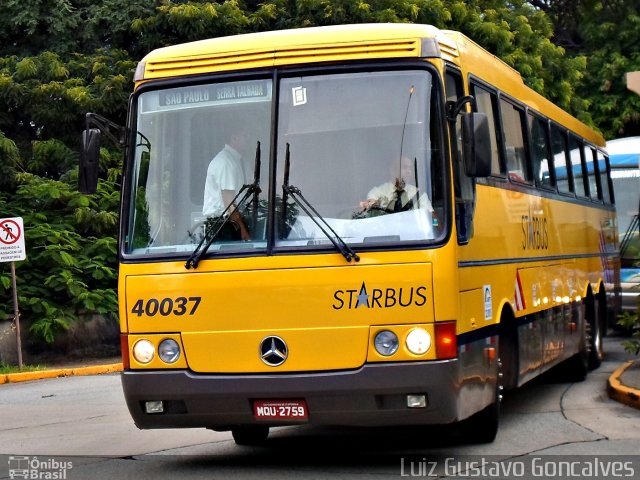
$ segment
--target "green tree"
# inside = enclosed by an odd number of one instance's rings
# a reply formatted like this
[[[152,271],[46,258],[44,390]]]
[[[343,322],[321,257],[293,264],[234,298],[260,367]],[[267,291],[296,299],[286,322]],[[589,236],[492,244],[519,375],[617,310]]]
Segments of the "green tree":
[[[626,72],[640,71],[640,7],[637,2],[610,1],[598,3],[590,14],[583,10],[584,24],[579,28],[584,38],[585,52],[588,56],[587,73],[578,85],[577,94],[589,101],[592,118],[608,138],[640,135],[640,96],[626,89]]]
[[[91,54],[70,54],[63,57],[50,51],[45,51],[35,56],[19,57],[15,55],[0,57],[0,111],[5,112],[0,118],[0,130],[17,144],[23,158],[31,157],[31,143],[36,140],[57,139],[77,151],[84,113],[94,111],[113,117],[118,121],[124,121],[126,104],[132,85],[132,74],[136,64],[124,50],[103,49]]]
[[[68,0],[4,0],[0,15],[0,44],[2,48],[3,55],[35,55],[45,50],[62,51],[70,51],[77,40],[74,34],[83,25],[80,13],[72,1]]]
[[[576,96],[582,99],[592,122],[610,139],[619,137],[640,135],[640,97],[626,88],[625,76],[627,72],[640,71],[640,6],[637,1],[625,0],[531,0],[531,4],[547,13],[554,25],[554,42],[567,50],[571,56],[584,56],[587,60],[585,74],[576,85]]]
[[[83,53],[91,53],[100,48],[116,48],[128,50],[131,46],[133,53],[138,45],[138,39],[130,27],[133,20],[151,15],[157,6],[168,2],[161,1],[119,0],[102,0],[98,2],[91,0],[4,0],[0,12],[0,42],[2,55],[35,56],[45,51],[52,51],[60,54]]]

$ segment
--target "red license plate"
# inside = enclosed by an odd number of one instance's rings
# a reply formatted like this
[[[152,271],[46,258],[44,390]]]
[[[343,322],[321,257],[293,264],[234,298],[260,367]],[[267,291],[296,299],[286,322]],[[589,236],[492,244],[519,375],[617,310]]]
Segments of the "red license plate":
[[[308,419],[308,408],[305,400],[257,400],[253,402],[253,409],[255,418],[262,420],[296,420],[303,421]]]

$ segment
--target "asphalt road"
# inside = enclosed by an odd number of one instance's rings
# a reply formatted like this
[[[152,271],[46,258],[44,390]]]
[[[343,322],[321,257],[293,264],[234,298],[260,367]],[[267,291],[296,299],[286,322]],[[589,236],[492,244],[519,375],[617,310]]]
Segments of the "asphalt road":
[[[124,402],[118,374],[84,377],[73,377],[0,385],[0,478],[9,478],[29,461],[41,478],[86,479],[152,478],[156,479],[223,478],[263,479],[316,478],[347,478],[446,477],[457,469],[468,472],[465,478],[476,476],[473,462],[519,462],[546,455],[582,455],[588,464],[595,457],[617,461],[626,459],[606,455],[634,455],[633,464],[621,463],[621,474],[634,472],[635,478],[640,478],[640,410],[609,400],[605,389],[608,376],[629,356],[620,348],[621,337],[605,339],[607,356],[601,367],[580,383],[558,383],[549,378],[542,378],[506,395],[502,406],[501,427],[494,444],[464,445],[459,438],[442,428],[386,429],[365,429],[294,427],[273,430],[266,444],[260,447],[237,447],[229,434],[203,430],[166,430],[140,431],[132,423]],[[499,478],[515,478],[512,470]]]

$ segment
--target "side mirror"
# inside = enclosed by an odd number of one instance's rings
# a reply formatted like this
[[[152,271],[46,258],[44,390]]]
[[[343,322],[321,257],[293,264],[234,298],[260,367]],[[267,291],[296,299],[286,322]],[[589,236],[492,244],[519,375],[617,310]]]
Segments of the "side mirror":
[[[99,168],[100,147],[101,139],[101,131],[97,128],[91,128],[83,131],[82,136],[78,183],[78,190],[84,194],[94,194],[97,188]]]
[[[491,151],[489,122],[486,114],[474,112],[462,114],[462,134],[464,165],[466,175],[473,178],[486,177],[491,174]]]

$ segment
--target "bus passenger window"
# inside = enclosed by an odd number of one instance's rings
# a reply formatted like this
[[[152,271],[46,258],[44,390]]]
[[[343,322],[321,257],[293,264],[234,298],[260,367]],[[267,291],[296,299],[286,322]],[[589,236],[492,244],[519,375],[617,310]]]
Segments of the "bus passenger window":
[[[556,185],[554,179],[551,174],[548,150],[549,144],[548,135],[546,127],[546,122],[539,118],[529,114],[528,117],[528,125],[531,145],[530,146],[532,167],[533,171],[533,177],[538,186],[552,188]]]
[[[600,186],[602,194],[601,196],[603,201],[606,203],[615,203],[609,187],[610,183],[609,184],[608,165],[603,154],[598,150],[597,155],[598,169],[600,177]]]
[[[490,130],[490,139],[492,164],[491,171],[492,175],[501,176],[503,171],[500,165],[500,158],[498,148],[498,144],[496,132],[496,123],[494,104],[495,95],[475,85],[474,90],[478,112],[485,113],[488,119]]]
[[[509,177],[512,181],[523,183],[528,183],[531,179],[527,165],[524,144],[522,124],[522,111],[513,105],[502,99],[500,101],[500,107],[502,118],[502,129],[505,146],[507,169]]]
[[[583,155],[582,148],[582,144],[572,135],[569,136],[569,149],[572,170],[574,178],[575,191],[578,196],[583,197],[588,197],[587,172],[585,171],[582,159]]]
[[[554,167],[556,178],[556,182],[558,187],[558,191],[562,193],[574,193],[572,172],[570,166],[567,154],[566,134],[559,127],[552,123],[551,128],[551,141]]]
[[[598,177],[598,166],[596,160],[596,153],[594,147],[585,147],[584,154],[585,152],[585,164],[588,172],[589,188],[590,198],[595,201],[597,201],[602,198],[601,192],[598,185],[599,178]]]

